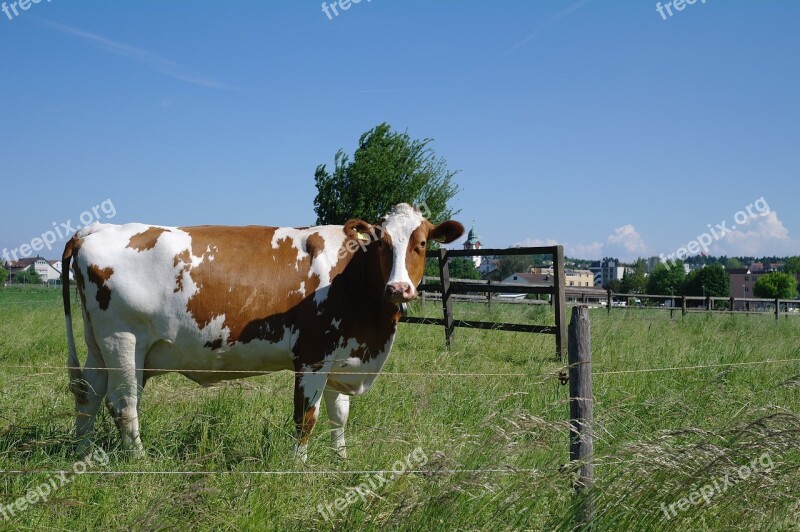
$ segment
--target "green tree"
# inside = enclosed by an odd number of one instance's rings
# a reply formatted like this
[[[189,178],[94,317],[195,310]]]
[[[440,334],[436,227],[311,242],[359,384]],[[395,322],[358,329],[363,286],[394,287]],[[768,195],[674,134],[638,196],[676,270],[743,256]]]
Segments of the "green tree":
[[[516,256],[504,256],[499,261],[500,280],[505,279],[515,273],[524,273],[529,272],[530,268],[535,265],[535,257],[531,255],[520,255]]]
[[[796,274],[800,273],[800,256],[795,256],[787,259],[784,266],[783,271],[785,273],[792,274]]]
[[[314,203],[318,224],[342,224],[352,218],[360,218],[370,222],[375,222],[388,212],[392,206],[403,202],[427,207],[428,212],[424,212],[432,223],[440,223],[456,214],[448,204],[460,190],[453,180],[457,172],[449,170],[445,160],[437,157],[430,145],[431,139],[414,140],[406,133],[393,132],[388,123],[382,123],[361,136],[352,160],[341,149],[336,153],[333,174],[329,173],[325,165],[318,165],[315,174],[317,193]]]
[[[683,294],[691,296],[698,296],[727,297],[729,294],[729,276],[723,267],[717,263],[691,272],[687,275],[685,280]]]
[[[449,272],[451,278],[476,280],[481,278],[480,272],[478,270],[471,259],[464,258],[449,259]]]
[[[759,298],[767,298],[794,299],[798,297],[798,287],[796,278],[790,274],[779,272],[773,272],[760,277],[756,282],[754,289],[755,296]]]
[[[639,294],[646,293],[647,287],[647,262],[644,258],[639,258],[632,269],[628,269],[623,277],[619,287],[620,293],[631,294]]]
[[[727,269],[736,269],[743,268],[743,263],[737,258],[732,257],[728,258],[723,257],[724,261],[721,259],[723,266]]]
[[[1,266],[0,267],[0,285],[4,284],[8,279],[9,277],[9,273],[6,269]]]
[[[647,288],[647,293],[655,295],[682,295],[686,275],[685,273],[683,261],[674,261],[667,264],[659,264],[653,271],[648,279]]]
[[[16,272],[13,277],[13,282],[19,284],[42,284],[42,281],[38,273],[32,268],[28,268],[28,269]]]

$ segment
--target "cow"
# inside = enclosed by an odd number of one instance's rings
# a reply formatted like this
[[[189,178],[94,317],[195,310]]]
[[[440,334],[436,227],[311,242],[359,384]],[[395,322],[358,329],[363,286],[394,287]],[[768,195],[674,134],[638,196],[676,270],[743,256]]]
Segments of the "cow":
[[[145,456],[140,436],[139,407],[147,379],[174,371],[206,387],[228,380],[284,370],[294,371],[295,454],[305,462],[308,439],[318,419],[323,396],[332,430],[333,449],[340,457],[347,458],[344,431],[349,412],[349,396],[361,395],[371,388],[391,351],[403,305],[417,297],[417,287],[423,275],[428,241],[450,243],[464,234],[463,224],[449,220],[434,226],[417,208],[399,203],[375,225],[356,218],[344,224],[301,228],[251,226],[243,227],[219,226],[173,227],[137,224],[116,225],[96,223],[77,232],[66,245],[62,260],[62,283],[67,336],[70,388],[75,398],[78,453],[86,453],[91,449],[94,420],[103,399],[120,432],[123,448],[136,457]],[[80,367],[73,333],[68,272],[71,263],[81,302],[88,355],[84,367]]]

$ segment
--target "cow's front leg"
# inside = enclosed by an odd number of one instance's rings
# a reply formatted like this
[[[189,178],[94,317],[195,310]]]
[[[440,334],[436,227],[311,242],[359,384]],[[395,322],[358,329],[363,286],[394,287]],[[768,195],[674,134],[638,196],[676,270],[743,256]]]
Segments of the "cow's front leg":
[[[295,456],[304,462],[307,460],[307,444],[311,433],[319,417],[319,410],[320,404],[327,379],[327,371],[320,370],[315,372],[308,368],[296,369],[294,392],[294,419],[296,427],[297,439],[295,446]]]
[[[332,441],[334,449],[340,458],[345,459],[347,458],[346,446],[344,432],[345,426],[348,420],[350,403],[349,402],[349,396],[332,389],[327,388],[324,392],[324,396],[326,404],[327,414],[332,427]]]

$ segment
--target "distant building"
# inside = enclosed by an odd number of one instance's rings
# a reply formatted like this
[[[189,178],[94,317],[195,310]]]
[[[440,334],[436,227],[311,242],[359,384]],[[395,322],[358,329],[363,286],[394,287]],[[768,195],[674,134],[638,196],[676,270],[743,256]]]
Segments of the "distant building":
[[[479,266],[478,267],[478,271],[480,272],[482,279],[496,279],[499,275],[500,263],[500,259],[492,257],[484,257]]]
[[[553,286],[553,268],[532,268],[530,272],[524,273],[515,273],[503,280],[503,282],[521,284],[544,285]],[[576,287],[589,288],[593,287],[593,273],[588,270],[568,270],[565,270],[565,287]]]
[[[653,272],[656,268],[662,262],[660,258],[656,256],[648,258],[647,260],[646,273],[649,274],[653,273]]]
[[[54,284],[60,283],[62,270],[61,261],[55,260],[49,261],[41,257],[35,257],[6,262],[4,266],[10,273],[12,282],[15,275],[20,272],[31,270],[35,271],[39,276],[43,283]],[[72,272],[69,271],[70,279],[74,278]]]
[[[468,234],[467,239],[464,243],[463,246],[465,250],[478,250],[482,248],[482,245],[477,234],[473,222],[473,225]],[[478,256],[472,256],[472,260],[476,268],[480,268],[482,261],[483,263],[482,257]]]
[[[767,274],[778,271],[782,268],[782,264],[778,263],[765,264],[758,262],[753,262],[749,268],[728,269],[727,271],[729,278],[729,290],[730,296],[737,299],[744,298],[756,298],[754,287],[758,279]],[[747,306],[741,302],[736,302],[735,307],[736,310],[742,310]],[[800,285],[800,272],[795,275]]]
[[[613,260],[605,260],[601,261],[596,261],[591,264],[589,270],[593,273],[594,279],[594,286],[599,287],[605,287],[611,282],[617,280],[621,281],[624,276],[626,269],[620,262]]]

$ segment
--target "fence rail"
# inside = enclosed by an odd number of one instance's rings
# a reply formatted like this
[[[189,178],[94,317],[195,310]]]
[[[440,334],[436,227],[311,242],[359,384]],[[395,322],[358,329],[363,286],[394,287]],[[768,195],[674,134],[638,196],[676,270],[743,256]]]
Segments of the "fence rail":
[[[447,346],[453,345],[456,328],[465,328],[546,334],[555,334],[556,355],[559,360],[564,360],[567,344],[564,257],[563,246],[548,246],[544,247],[526,247],[502,249],[456,250],[441,249],[427,252],[427,258],[437,258],[439,269],[439,283],[423,283],[418,290],[428,292],[437,292],[441,295],[443,317],[441,319],[407,316],[402,319],[407,323],[444,326]],[[501,293],[549,295],[554,308],[555,318],[555,325],[538,325],[511,323],[503,323],[467,320],[455,320],[453,312],[453,303],[457,295],[469,296],[476,293],[488,293],[487,298],[491,302],[491,294]],[[519,255],[548,255],[552,257],[554,274],[554,284],[546,286],[530,286],[507,283],[494,284],[489,282],[454,279],[450,278],[448,261],[452,258],[482,256],[517,256]]]

